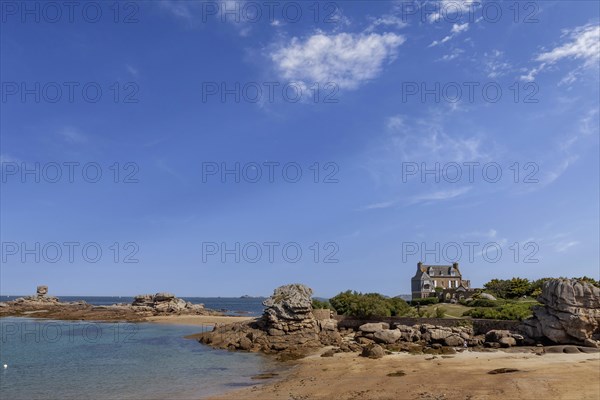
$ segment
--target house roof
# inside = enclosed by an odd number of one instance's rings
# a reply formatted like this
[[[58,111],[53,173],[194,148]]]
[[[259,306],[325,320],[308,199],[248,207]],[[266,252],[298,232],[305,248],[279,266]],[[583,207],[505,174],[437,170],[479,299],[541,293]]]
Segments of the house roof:
[[[431,277],[440,277],[438,276],[445,277],[443,276],[451,277],[453,272],[455,273],[454,277],[461,276],[460,272],[458,268],[452,265],[427,265],[421,264],[419,270],[423,273],[427,274]]]

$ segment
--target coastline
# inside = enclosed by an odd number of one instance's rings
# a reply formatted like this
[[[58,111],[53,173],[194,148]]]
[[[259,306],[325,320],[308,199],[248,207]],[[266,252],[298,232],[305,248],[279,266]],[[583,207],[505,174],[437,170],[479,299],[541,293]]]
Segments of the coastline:
[[[354,353],[339,353],[332,357],[322,357],[316,354],[294,362],[296,366],[275,381],[210,397],[205,400],[227,400],[233,398],[244,400],[334,399],[349,400],[392,400],[404,399],[445,400],[482,400],[520,398],[525,399],[545,398],[552,399],[593,400],[600,398],[600,383],[597,378],[600,367],[600,353],[584,354],[545,354],[541,356],[528,352],[473,352],[469,351],[449,356],[411,355],[404,353],[393,354],[377,360],[360,357]],[[519,370],[511,373],[488,374],[493,369],[512,368]]]
[[[229,324],[257,319],[256,317],[238,316],[200,315],[169,315],[165,316],[157,316],[147,317],[144,322],[147,322],[163,324],[186,325],[200,326],[201,327],[208,325],[223,324]]]
[[[14,315],[9,314],[5,315],[0,315],[0,321],[4,318],[23,318],[41,320],[64,321],[82,321],[102,323],[120,322],[129,323],[150,323],[174,325],[182,325],[204,327],[219,324],[229,324],[256,319],[256,317],[236,316],[206,315],[166,315],[135,318],[104,318],[100,317],[96,318],[82,318],[65,315],[57,316],[53,314],[48,315],[44,310],[39,311],[32,311]]]

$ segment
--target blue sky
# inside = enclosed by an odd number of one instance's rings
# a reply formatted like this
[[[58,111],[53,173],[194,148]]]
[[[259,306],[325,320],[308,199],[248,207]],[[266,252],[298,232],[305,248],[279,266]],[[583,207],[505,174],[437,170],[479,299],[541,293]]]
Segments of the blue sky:
[[[396,295],[407,292],[418,261],[445,264],[458,260],[464,276],[477,287],[492,278],[599,275],[599,5],[593,1],[500,3],[443,0],[439,2],[348,1],[323,3],[282,3],[274,10],[255,2],[152,2],[92,3],[85,11],[61,9],[61,17],[40,3],[29,14],[16,2],[2,2],[1,49],[1,220],[2,260],[0,290],[3,294],[25,294],[44,283],[57,295],[128,295],[169,290],[181,296],[267,295],[281,284],[301,281],[326,298],[347,289]],[[238,164],[240,176],[221,174],[223,168],[234,171]]]

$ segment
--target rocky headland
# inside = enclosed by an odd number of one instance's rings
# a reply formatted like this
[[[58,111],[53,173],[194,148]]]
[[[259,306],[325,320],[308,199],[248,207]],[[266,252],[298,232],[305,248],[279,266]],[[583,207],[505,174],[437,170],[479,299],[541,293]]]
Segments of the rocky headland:
[[[543,353],[545,344],[563,345],[553,351],[568,352],[598,352],[599,343],[599,315],[600,294],[599,289],[588,283],[572,280],[552,280],[545,283],[540,300],[544,305],[536,309],[534,317],[511,329],[494,329],[492,322],[488,331],[475,333],[469,320],[465,319],[462,325],[449,326],[427,323],[411,324],[368,321],[354,328],[345,326],[339,322],[340,318],[333,318],[327,313],[316,318],[311,306],[312,289],[300,284],[287,285],[277,288],[271,297],[264,301],[265,310],[262,317],[254,320],[224,325],[216,325],[211,332],[205,332],[196,336],[200,342],[216,348],[276,354],[282,360],[301,358],[325,347],[330,346],[321,356],[328,357],[337,353],[354,352],[369,358],[380,358],[387,354],[402,351],[414,354],[453,354],[469,349],[484,351],[493,351],[521,346],[529,346],[524,351]]]
[[[48,296],[48,286],[38,286],[35,295],[18,298],[12,301],[0,303],[0,317],[17,316],[66,320],[124,321],[135,322],[145,321],[149,317],[163,316],[202,315],[224,315],[219,312],[205,308],[202,304],[194,304],[185,301],[169,293],[158,293],[154,295],[137,295],[131,304],[116,304],[108,306],[94,306],[83,301],[73,302],[62,302],[56,297]]]

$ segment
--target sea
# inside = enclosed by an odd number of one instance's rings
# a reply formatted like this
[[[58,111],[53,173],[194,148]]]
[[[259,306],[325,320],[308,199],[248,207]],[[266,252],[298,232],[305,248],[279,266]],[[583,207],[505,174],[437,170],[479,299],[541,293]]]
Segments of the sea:
[[[153,399],[195,400],[234,389],[261,383],[251,378],[259,374],[280,372],[281,366],[270,359],[259,354],[216,350],[184,337],[201,331],[205,327],[143,323],[108,323],[84,321],[59,321],[42,319],[5,317],[0,319],[0,398],[13,400],[56,399],[92,399],[97,400],[128,399],[132,400]],[[261,315],[263,307],[261,298],[184,298],[195,303],[201,303],[209,308],[221,310],[230,315]],[[61,297],[62,302],[82,300],[95,305],[103,305],[132,302],[132,297]],[[0,301],[11,300],[15,297],[1,296]]]

